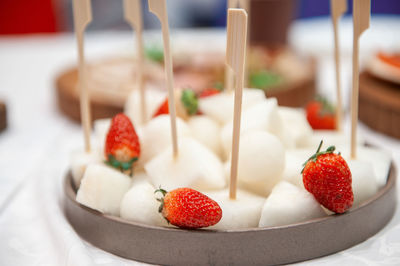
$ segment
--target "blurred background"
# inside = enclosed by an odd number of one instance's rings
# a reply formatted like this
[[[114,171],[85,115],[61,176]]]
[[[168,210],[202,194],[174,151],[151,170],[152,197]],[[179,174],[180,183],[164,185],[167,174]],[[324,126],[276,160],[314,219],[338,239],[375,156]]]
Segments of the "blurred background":
[[[59,32],[72,31],[72,0],[0,0],[0,34],[54,33]],[[225,26],[226,18],[226,0],[167,0],[170,24],[173,27],[220,27]],[[93,16],[93,21],[87,30],[118,30],[128,29],[128,25],[123,21],[122,8],[122,0],[92,0]],[[329,15],[329,1],[313,0],[298,0],[295,15],[298,19]],[[375,0],[371,2],[371,10],[373,14],[400,14],[400,0]],[[158,27],[158,22],[155,17],[148,12],[144,12],[145,29]],[[349,9],[347,14],[351,14],[352,10],[351,0],[348,2]],[[147,1],[142,1],[143,10],[147,10]]]

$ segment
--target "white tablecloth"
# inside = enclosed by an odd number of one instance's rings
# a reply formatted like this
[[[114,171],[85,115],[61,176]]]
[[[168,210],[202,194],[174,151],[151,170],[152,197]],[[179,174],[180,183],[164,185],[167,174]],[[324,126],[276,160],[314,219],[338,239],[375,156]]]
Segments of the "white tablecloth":
[[[63,212],[62,180],[68,168],[70,152],[82,146],[83,139],[80,127],[62,116],[57,109],[54,92],[54,78],[60,71],[76,62],[76,52],[74,38],[70,33],[50,36],[41,35],[26,37],[0,37],[0,97],[7,101],[9,116],[9,128],[0,135],[0,265],[135,265],[140,263],[122,259],[94,247],[79,238],[67,221]],[[373,237],[358,245],[342,252],[315,260],[304,262],[304,264],[345,265],[400,265],[400,213],[397,209],[394,217],[386,227]],[[318,88],[333,98],[334,78],[332,55],[332,39],[331,26],[326,18],[296,23],[291,32],[290,39],[294,47],[303,53],[316,55],[319,59]],[[400,20],[396,18],[377,17],[372,19],[371,28],[361,40],[362,54],[366,56],[378,48],[391,49],[400,43]],[[89,34],[87,38],[87,55],[89,59],[99,58],[99,55],[131,53],[133,40],[131,33],[102,32]],[[172,38],[173,42],[191,45],[201,39],[215,42],[216,46],[223,47],[225,43],[223,32],[207,30],[203,31],[176,31]],[[396,165],[400,166],[400,141],[374,132],[361,124],[360,129],[368,142],[391,151]],[[351,24],[348,18],[342,25],[343,69],[343,82],[347,96],[350,82],[351,32]],[[162,38],[154,33],[149,33],[148,39]]]

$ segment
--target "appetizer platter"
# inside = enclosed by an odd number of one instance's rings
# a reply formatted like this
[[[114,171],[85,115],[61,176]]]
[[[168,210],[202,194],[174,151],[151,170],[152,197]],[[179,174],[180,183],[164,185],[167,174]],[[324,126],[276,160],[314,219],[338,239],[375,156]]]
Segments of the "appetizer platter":
[[[282,264],[306,260],[334,253],[360,243],[373,235],[388,223],[394,213],[396,202],[396,173],[389,154],[377,148],[362,146],[363,140],[357,135],[358,97],[352,97],[352,134],[343,132],[336,112],[327,113],[324,102],[314,102],[305,110],[280,106],[276,98],[266,96],[262,89],[244,88],[247,29],[247,14],[244,9],[232,8],[228,10],[226,62],[234,77],[234,88],[227,89],[205,88],[198,91],[175,88],[166,5],[164,0],[149,0],[149,10],[161,21],[166,91],[144,87],[143,83],[128,96],[123,113],[118,113],[111,119],[95,120],[94,125],[94,139],[91,135],[90,103],[84,68],[83,52],[79,53],[79,84],[85,147],[71,154],[71,166],[64,183],[66,217],[79,235],[97,247],[122,257],[150,263],[178,265],[197,264],[228,265],[259,264]],[[83,51],[82,35],[91,18],[89,1],[74,0],[74,18],[79,50]],[[354,15],[359,17],[355,25],[356,39],[369,25],[369,9],[356,0],[354,4]],[[357,96],[358,82],[358,41],[353,56],[353,95]],[[133,25],[138,16],[132,10],[140,10],[137,5],[139,1],[125,0],[125,11]],[[376,219],[368,219],[372,213]]]

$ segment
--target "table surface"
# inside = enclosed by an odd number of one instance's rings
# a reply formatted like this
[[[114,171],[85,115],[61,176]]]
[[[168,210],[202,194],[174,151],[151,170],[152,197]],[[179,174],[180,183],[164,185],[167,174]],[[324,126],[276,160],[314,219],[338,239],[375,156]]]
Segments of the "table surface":
[[[0,98],[6,100],[8,107],[9,128],[0,135],[0,265],[135,265],[140,263],[122,259],[96,248],[80,239],[66,219],[63,212],[63,203],[62,180],[68,168],[70,151],[83,148],[83,137],[81,128],[60,114],[56,105],[54,87],[54,79],[62,70],[76,63],[76,44],[72,34],[61,34],[57,35],[36,35],[25,37],[0,37]],[[394,217],[389,224],[373,237],[362,243],[339,253],[302,263],[309,265],[372,265],[400,265],[400,214],[398,206]],[[334,100],[334,70],[332,50],[332,30],[328,17],[295,22],[290,33],[290,41],[294,49],[304,54],[315,55],[318,59],[318,90]],[[381,49],[391,51],[400,45],[400,17],[372,17],[371,28],[361,39],[361,62],[375,51]],[[87,59],[92,60],[105,56],[119,54],[130,54],[133,49],[133,39],[130,32],[96,32],[88,34],[86,46]],[[196,43],[214,42],[216,47],[223,48],[225,44],[224,32],[220,30],[175,30],[171,38],[173,44],[194,47]],[[343,69],[342,82],[344,89],[344,100],[348,103],[351,80],[351,20],[347,17],[341,24],[341,35]],[[360,123],[359,130],[368,142],[391,152],[396,166],[400,166],[400,141],[375,132]],[[162,36],[157,32],[148,32],[145,39],[150,42],[160,40]],[[347,116],[344,129],[349,130],[349,121]]]

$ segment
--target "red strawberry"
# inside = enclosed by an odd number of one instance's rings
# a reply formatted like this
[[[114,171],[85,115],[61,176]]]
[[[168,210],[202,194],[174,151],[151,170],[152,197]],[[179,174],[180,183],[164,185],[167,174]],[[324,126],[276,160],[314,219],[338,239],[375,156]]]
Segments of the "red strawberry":
[[[197,98],[195,94],[192,90],[182,90],[184,91],[180,91],[176,92],[175,98],[177,115],[178,116],[184,119],[188,118],[190,115],[194,115],[197,113],[198,109],[198,102]],[[154,112],[153,118],[157,116],[165,114],[169,114],[169,111],[168,98],[166,98],[159,107],[155,113]]]
[[[209,88],[204,90],[199,94],[199,98],[203,98],[215,95],[220,93],[221,91],[215,88]]]
[[[172,224],[181,228],[193,229],[211,226],[219,222],[222,217],[222,211],[218,203],[201,193],[191,188],[179,188],[168,192],[160,188],[155,192],[161,192],[164,197],[160,199],[158,199],[161,203],[159,210],[167,221]]]
[[[310,102],[306,107],[306,116],[309,123],[313,129],[336,129],[336,120],[335,111],[333,107],[325,100],[323,98]]]
[[[322,144],[322,140],[316,153],[310,157],[304,165],[305,166],[302,171],[304,186],[316,199],[319,203],[328,209],[336,213],[343,213],[348,210],[352,206],[354,198],[352,187],[352,176],[349,168],[346,162],[340,154],[334,154],[335,147],[331,146],[325,151],[320,151]]]
[[[121,170],[127,170],[131,169],[133,162],[139,159],[140,153],[140,144],[136,133],[133,125],[128,117],[122,113],[118,113],[112,120],[111,125],[106,138],[105,149],[105,155],[107,159],[107,163],[112,166]]]
[[[166,98],[162,103],[154,114],[153,117],[154,117],[164,114],[169,114],[168,98]]]

